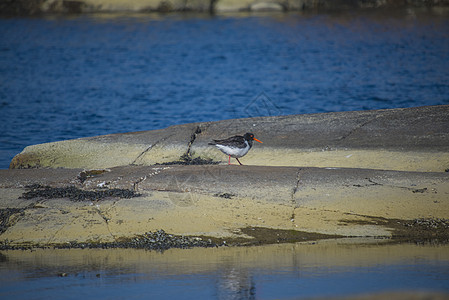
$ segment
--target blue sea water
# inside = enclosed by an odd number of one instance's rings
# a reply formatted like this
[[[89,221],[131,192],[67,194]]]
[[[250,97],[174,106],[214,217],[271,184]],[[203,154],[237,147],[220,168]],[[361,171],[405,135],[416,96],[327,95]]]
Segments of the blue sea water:
[[[347,11],[318,13],[237,14],[215,16],[191,14],[90,15],[0,19],[0,168],[7,168],[12,157],[28,145],[104,134],[156,129],[182,123],[268,115],[295,114],[449,104],[449,10],[429,9]],[[254,107],[251,103],[271,103],[269,109]]]

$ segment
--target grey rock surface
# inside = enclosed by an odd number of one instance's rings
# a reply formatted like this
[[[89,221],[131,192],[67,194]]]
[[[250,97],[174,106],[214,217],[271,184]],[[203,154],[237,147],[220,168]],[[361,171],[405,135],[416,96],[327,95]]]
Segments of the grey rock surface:
[[[449,167],[449,105],[385,110],[345,112],[250,118],[178,125],[158,130],[100,136],[29,146],[12,160],[10,168],[62,167],[67,168],[107,168],[124,165],[151,165],[179,160],[182,155],[186,154],[222,162],[226,157],[214,147],[207,144],[213,139],[219,139],[247,132],[252,132],[265,143],[256,145],[243,160],[252,165],[269,165],[367,168],[418,171],[443,171]]]
[[[1,216],[0,241],[9,245],[48,245],[77,242],[112,242],[161,229],[173,234],[218,237],[246,237],[242,230],[255,227],[298,231],[310,233],[357,237],[390,237],[397,223],[418,219],[445,220],[449,218],[449,105],[401,109],[253,118],[179,125],[159,130],[101,136],[30,146],[14,158],[10,170],[0,170],[0,208]],[[255,144],[249,153],[240,160],[246,165],[227,165],[227,158],[215,147],[207,145],[208,141],[252,131],[264,144]],[[223,162],[217,165],[179,165],[180,157],[210,159]]]

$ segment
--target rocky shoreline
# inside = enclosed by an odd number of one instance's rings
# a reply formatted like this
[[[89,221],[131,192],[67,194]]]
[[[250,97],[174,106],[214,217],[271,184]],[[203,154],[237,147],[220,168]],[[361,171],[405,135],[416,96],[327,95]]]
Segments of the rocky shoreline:
[[[368,237],[394,242],[406,240],[417,243],[447,243],[449,237],[449,105],[416,108],[255,118],[180,125],[160,130],[102,136],[30,146],[14,158],[10,170],[0,170],[0,249],[59,248],[138,248],[162,250],[167,248],[231,246],[309,241],[347,237]],[[219,138],[250,130],[265,143],[256,146],[241,160],[244,166],[228,165],[222,153],[207,144],[212,138]]]
[[[48,14],[70,14],[114,12],[119,13],[128,12],[139,13],[160,12],[158,13],[179,12],[203,12],[210,13],[241,12],[260,12],[297,11],[338,9],[373,8],[423,7],[449,6],[449,0],[433,0],[429,1],[419,0],[405,0],[401,1],[393,0],[364,0],[354,1],[350,0],[342,1],[318,0],[220,0],[195,0],[191,1],[179,0],[134,0],[130,1],[124,0],[41,0],[37,1],[19,0],[12,1],[10,0],[0,2],[0,15],[7,16],[18,16],[16,15],[28,16]]]

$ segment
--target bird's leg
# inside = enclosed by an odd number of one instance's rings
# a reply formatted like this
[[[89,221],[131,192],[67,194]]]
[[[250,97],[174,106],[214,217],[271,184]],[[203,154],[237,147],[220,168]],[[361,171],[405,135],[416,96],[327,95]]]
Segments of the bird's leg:
[[[229,155],[228,165],[230,165],[230,162],[231,156]]]
[[[236,160],[240,163],[238,164],[243,165],[239,160],[237,157]]]

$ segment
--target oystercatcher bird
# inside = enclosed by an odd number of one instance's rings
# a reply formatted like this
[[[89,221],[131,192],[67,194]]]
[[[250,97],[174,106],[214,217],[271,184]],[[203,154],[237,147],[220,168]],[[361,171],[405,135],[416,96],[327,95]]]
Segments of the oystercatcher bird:
[[[247,133],[243,136],[237,135],[226,139],[220,140],[214,140],[208,145],[214,145],[220,150],[224,153],[229,156],[228,165],[230,165],[230,157],[236,158],[240,165],[242,165],[238,158],[246,155],[251,148],[254,140],[258,142],[262,143],[260,140],[256,139],[252,133]]]

